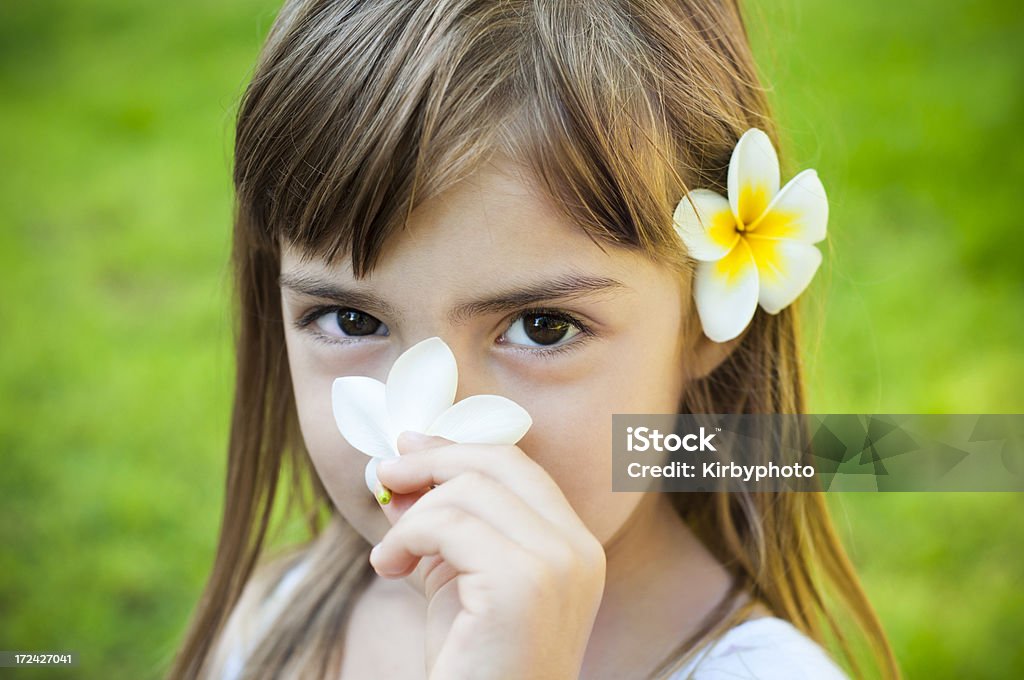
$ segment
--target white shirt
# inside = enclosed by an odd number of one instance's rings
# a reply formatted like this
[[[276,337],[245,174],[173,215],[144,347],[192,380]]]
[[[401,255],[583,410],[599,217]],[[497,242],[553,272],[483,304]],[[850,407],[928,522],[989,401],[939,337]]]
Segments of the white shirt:
[[[288,600],[288,596],[295,586],[306,573],[311,563],[305,561],[301,561],[295,565],[283,576],[267,602],[262,605],[259,613],[260,623],[253,634],[239,640],[230,640],[221,678],[223,680],[236,680],[241,673],[245,660],[251,652],[253,643],[262,638],[268,626],[278,615]]]
[[[670,680],[847,680],[850,679],[819,645],[786,620],[770,616],[746,621],[728,630],[716,644],[702,649],[694,659],[671,676]]]
[[[822,648],[787,621],[776,617],[764,617],[744,622],[727,631],[715,645],[705,647],[686,665],[671,676],[669,680],[849,680],[848,676],[831,660]],[[261,637],[287,601],[290,592],[305,574],[309,566],[308,562],[300,562],[286,573],[268,601],[261,610],[261,623],[254,637],[247,640],[231,641],[221,680],[236,680],[240,674],[244,660],[251,650],[252,641]]]

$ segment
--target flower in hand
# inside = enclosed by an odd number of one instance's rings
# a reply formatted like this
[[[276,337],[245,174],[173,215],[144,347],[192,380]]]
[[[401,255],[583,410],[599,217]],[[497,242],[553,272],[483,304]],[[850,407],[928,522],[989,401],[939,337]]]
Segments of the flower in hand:
[[[348,376],[336,378],[332,386],[332,408],[337,426],[343,437],[355,448],[372,457],[365,469],[365,480],[368,488],[383,505],[390,501],[391,493],[377,480],[376,467],[382,459],[399,456],[397,441],[400,433],[407,430],[440,437],[459,443],[496,444],[512,445],[519,441],[533,424],[528,412],[512,400],[496,395],[473,395],[454,404],[458,379],[456,360],[450,348],[441,338],[435,336],[419,342],[400,355],[389,371],[386,383],[367,376]]]

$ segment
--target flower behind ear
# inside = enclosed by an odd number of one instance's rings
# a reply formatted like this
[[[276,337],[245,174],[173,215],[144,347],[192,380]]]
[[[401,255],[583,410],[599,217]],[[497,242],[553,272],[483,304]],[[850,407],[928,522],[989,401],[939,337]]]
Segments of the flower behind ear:
[[[691,256],[698,261],[694,281],[694,295],[699,316],[706,335],[714,341],[725,342],[738,336],[750,322],[759,304],[767,313],[776,314],[791,303],[809,284],[822,261],[821,252],[813,245],[826,237],[828,203],[824,188],[814,169],[807,169],[797,175],[779,190],[780,174],[777,155],[766,133],[755,127],[742,134],[731,156],[728,173],[728,198],[708,189],[696,189],[687,193],[674,210],[674,225]]]

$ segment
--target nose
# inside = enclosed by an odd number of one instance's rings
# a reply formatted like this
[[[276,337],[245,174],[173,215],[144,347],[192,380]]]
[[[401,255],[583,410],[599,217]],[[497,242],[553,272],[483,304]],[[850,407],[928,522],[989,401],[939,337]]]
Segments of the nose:
[[[493,376],[487,369],[480,355],[475,353],[464,352],[456,355],[458,370],[458,380],[455,401],[457,402],[470,396],[481,394],[492,394],[497,391],[497,387],[494,383]]]

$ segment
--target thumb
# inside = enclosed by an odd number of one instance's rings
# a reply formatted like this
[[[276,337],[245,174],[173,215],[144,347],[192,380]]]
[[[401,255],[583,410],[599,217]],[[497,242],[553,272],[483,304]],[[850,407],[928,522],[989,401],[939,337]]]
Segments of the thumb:
[[[425,449],[435,448],[439,446],[455,443],[440,436],[433,436],[411,430],[406,430],[401,432],[397,440],[397,444],[399,451],[402,455]]]

